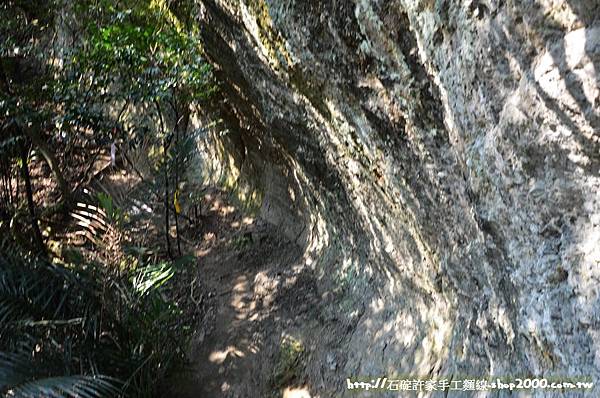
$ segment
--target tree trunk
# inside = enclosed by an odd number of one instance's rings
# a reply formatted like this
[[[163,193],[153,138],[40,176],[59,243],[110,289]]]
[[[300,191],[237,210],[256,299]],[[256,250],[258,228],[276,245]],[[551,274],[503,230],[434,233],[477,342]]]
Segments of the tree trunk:
[[[165,216],[165,233],[167,249],[167,253],[171,259],[172,257],[170,237],[170,212],[169,208],[170,208],[169,200],[170,196],[169,187],[168,162],[167,152],[168,150],[168,145],[165,139],[163,143],[164,157],[164,168],[165,190],[164,196]]]
[[[35,207],[29,170],[28,165],[28,152],[24,143],[20,142],[21,168],[22,173],[25,184],[27,202],[31,227],[34,235],[34,238],[37,248],[41,254],[46,255],[46,249],[41,232],[39,228],[37,217],[35,211]]]
[[[176,118],[175,135],[175,147],[178,151],[175,155],[175,177],[175,185],[174,192],[178,192],[179,186],[179,181],[182,162],[181,163],[180,142],[180,136],[185,134],[189,121],[189,107],[184,107],[180,117],[178,111],[175,112]],[[181,242],[179,224],[179,214],[176,207],[175,214],[175,220],[177,239],[178,255],[182,256],[181,247]]]
[[[40,136],[38,131],[36,131],[32,128],[21,128],[34,145],[39,151],[49,166],[54,176],[60,190],[63,202],[69,202],[71,199],[71,192],[65,179],[60,169],[59,163],[55,156],[46,143]]]

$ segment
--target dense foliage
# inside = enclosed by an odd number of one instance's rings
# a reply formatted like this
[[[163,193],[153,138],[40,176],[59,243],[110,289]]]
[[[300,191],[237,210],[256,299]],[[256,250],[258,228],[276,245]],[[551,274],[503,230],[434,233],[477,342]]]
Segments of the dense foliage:
[[[28,255],[10,245],[2,248],[0,259],[0,345],[6,351],[0,354],[0,390],[11,391],[14,396],[42,397],[41,390],[50,396],[117,396],[121,390],[129,395],[150,396],[156,383],[172,363],[182,360],[187,331],[178,320],[181,311],[163,295],[162,287],[175,273],[173,266],[165,263],[133,269],[119,276],[98,264],[70,267],[58,266]]]
[[[191,156],[196,132],[189,122],[194,108],[209,100],[215,89],[209,64],[203,58],[201,42],[193,18],[193,1],[105,0],[60,1],[10,0],[0,3],[0,236],[4,237],[0,249],[0,393],[12,396],[151,396],[162,377],[181,360],[190,327],[180,322],[181,312],[175,300],[168,294],[167,283],[178,271],[182,252],[179,237],[180,208],[177,198],[185,184],[184,168]],[[153,259],[124,257],[118,267],[99,257],[91,258],[73,248],[57,251],[50,245],[56,231],[66,224],[77,202],[82,201],[93,178],[95,160],[110,147],[114,158],[115,148],[162,201],[164,216],[164,251]],[[119,213],[109,194],[99,193],[95,205],[116,229],[123,228]],[[127,155],[136,149],[144,151],[152,167],[141,172]],[[171,246],[171,223],[176,227],[177,253]]]

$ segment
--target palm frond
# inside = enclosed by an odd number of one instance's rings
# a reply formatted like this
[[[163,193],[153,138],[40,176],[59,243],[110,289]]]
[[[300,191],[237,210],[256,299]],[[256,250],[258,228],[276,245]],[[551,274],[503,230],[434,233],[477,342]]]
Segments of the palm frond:
[[[119,386],[120,382],[116,379],[104,376],[91,376],[77,375],[71,376],[47,377],[36,373],[40,370],[34,365],[31,350],[22,350],[15,353],[8,353],[0,352],[0,392],[4,392],[6,397],[21,397],[25,398],[32,397],[52,397],[61,398],[66,397],[89,398],[114,397],[120,394]]]
[[[22,352],[15,353],[8,353],[0,352],[0,391],[3,391],[7,389],[11,386],[20,384],[28,380],[32,376],[31,373],[32,370],[28,355]]]
[[[116,386],[115,380],[107,377],[97,376],[64,376],[60,377],[52,377],[28,381],[13,387],[7,391],[6,397],[25,398],[37,398],[41,397],[56,398],[95,398],[114,397],[119,395],[119,390]]]
[[[17,323],[45,325],[49,326],[67,320],[72,324],[74,319],[83,319],[101,305],[96,298],[98,288],[89,280],[81,274],[47,263],[31,263],[23,260],[9,261],[0,259],[0,333],[5,329]]]

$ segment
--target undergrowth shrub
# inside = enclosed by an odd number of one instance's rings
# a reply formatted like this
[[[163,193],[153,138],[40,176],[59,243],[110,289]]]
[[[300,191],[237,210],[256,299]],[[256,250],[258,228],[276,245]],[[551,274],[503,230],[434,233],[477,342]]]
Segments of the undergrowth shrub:
[[[177,271],[175,265],[168,263],[142,266],[117,275],[101,264],[57,265],[25,253],[13,243],[0,245],[0,395],[20,397],[81,397],[124,396],[151,397],[158,382],[172,369],[182,362],[190,328],[182,324],[182,315],[176,303],[168,299],[165,290],[169,280]]]

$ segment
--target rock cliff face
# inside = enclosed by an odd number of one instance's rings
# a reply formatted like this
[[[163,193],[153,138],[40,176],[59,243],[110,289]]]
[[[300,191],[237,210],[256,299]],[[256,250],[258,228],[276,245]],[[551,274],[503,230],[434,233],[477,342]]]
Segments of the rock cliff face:
[[[413,375],[440,379],[473,376],[584,376],[600,381],[600,63],[600,6],[596,0],[392,0],[312,1],[290,0],[205,0],[198,14],[208,55],[217,68],[223,98],[218,109],[230,133],[209,142],[225,160],[232,187],[253,195],[263,217],[281,227],[282,232],[304,247],[304,264],[318,274],[322,291],[331,291],[335,299],[327,302],[319,328],[322,338],[309,357],[326,367],[307,369],[315,390],[326,396],[345,393],[342,376]]]

